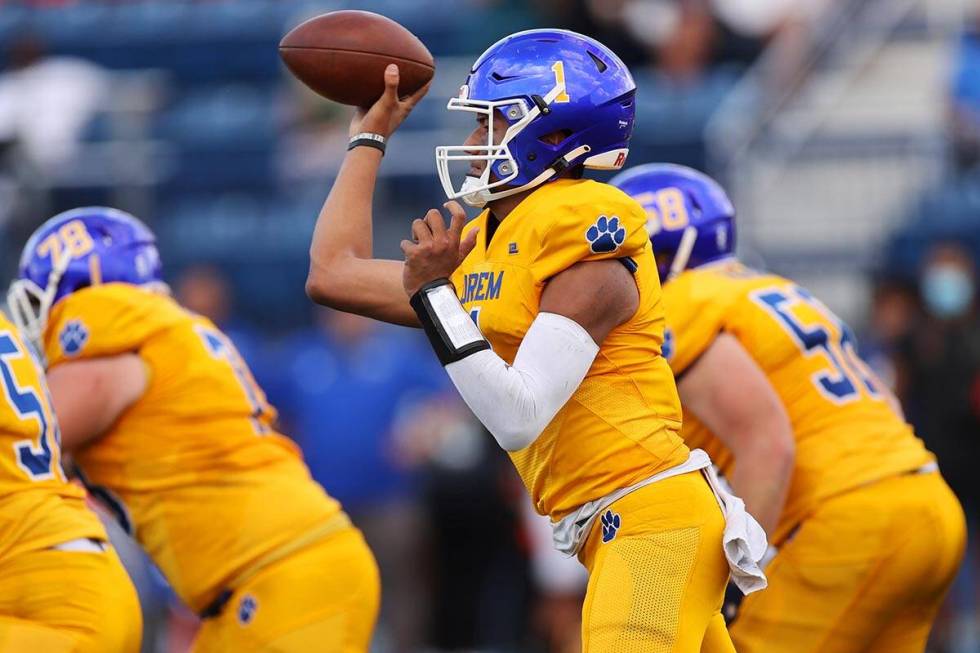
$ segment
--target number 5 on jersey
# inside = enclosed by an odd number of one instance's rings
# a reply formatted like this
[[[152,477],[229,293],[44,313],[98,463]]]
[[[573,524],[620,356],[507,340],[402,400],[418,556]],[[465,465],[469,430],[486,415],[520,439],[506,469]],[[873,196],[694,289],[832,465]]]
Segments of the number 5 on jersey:
[[[8,408],[22,421],[37,421],[37,440],[25,440],[14,443],[14,453],[17,464],[31,480],[40,481],[54,478],[61,465],[54,463],[54,452],[60,445],[60,436],[47,393],[41,382],[34,386],[19,387],[14,372],[14,360],[27,359],[37,371],[37,380],[43,378],[40,368],[30,351],[23,347],[10,331],[0,331],[0,383]]]

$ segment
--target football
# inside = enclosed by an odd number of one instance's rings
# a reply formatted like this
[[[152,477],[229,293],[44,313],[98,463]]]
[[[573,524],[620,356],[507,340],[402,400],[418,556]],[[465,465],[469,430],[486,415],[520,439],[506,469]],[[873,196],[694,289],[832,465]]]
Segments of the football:
[[[303,83],[321,96],[343,104],[368,107],[381,96],[384,88],[383,74],[387,64],[396,63],[400,71],[399,95],[403,97],[417,91],[434,76],[434,61],[430,52],[416,36],[395,21],[375,13],[356,10],[345,10],[327,13],[305,21],[286,34],[279,44],[279,53],[286,66]]]

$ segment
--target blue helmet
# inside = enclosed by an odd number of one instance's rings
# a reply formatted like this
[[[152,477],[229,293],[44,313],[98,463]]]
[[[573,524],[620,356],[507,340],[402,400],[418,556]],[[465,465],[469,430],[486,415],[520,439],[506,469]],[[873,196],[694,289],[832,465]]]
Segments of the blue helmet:
[[[120,282],[138,285],[163,284],[161,264],[154,235],[145,224],[130,214],[115,209],[102,207],[87,207],[70,210],[52,217],[33,233],[25,246],[20,260],[17,279],[13,283],[8,294],[8,306],[12,318],[25,335],[37,344],[41,341],[50,310],[59,300],[83,288],[103,283]]]
[[[643,206],[649,216],[647,225],[661,278],[665,281],[685,269],[700,266],[732,255],[735,248],[735,210],[724,189],[710,177],[694,169],[674,164],[644,164],[630,169],[614,177],[610,183],[622,190]]]
[[[436,147],[437,168],[444,190],[450,199],[463,198],[469,205],[482,207],[486,202],[531,189],[551,179],[570,167],[581,164],[592,169],[617,170],[623,167],[633,129],[635,84],[627,67],[612,51],[594,39],[570,31],[554,29],[536,29],[513,34],[495,43],[476,60],[458,97],[450,100],[447,109],[485,115],[488,120],[487,144]],[[486,161],[481,176],[469,176],[457,190],[450,176],[449,163]],[[493,114],[497,110],[509,124],[499,143],[494,143]],[[545,141],[544,137],[559,133],[565,136],[558,144]]]

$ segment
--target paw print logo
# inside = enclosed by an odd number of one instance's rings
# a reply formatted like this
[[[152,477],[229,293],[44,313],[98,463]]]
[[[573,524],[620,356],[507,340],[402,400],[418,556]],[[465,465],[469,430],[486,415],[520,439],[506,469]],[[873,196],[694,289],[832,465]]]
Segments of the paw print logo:
[[[614,539],[618,530],[621,526],[621,518],[619,514],[615,513],[610,510],[606,510],[606,512],[601,515],[600,519],[602,530],[602,539],[603,543],[607,543]]]
[[[596,254],[613,252],[621,246],[626,237],[626,230],[620,225],[620,219],[616,216],[608,218],[602,214],[594,224],[587,229],[585,236],[590,245],[591,251]]]
[[[59,336],[59,341],[63,352],[69,356],[73,356],[79,353],[87,341],[88,337],[88,331],[82,322],[78,320],[71,320],[65,324]]]
[[[252,595],[247,594],[239,601],[238,612],[238,620],[241,625],[248,625],[253,619],[257,610],[257,601]]]

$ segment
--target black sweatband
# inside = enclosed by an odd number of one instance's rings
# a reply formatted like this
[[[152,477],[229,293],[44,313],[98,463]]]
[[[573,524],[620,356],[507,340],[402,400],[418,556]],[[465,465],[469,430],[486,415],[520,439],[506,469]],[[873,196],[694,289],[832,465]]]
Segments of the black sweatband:
[[[411,297],[410,303],[443,367],[479,351],[490,349],[490,345],[459,301],[453,286],[448,279],[443,278],[427,283]]]
[[[348,151],[360,146],[372,147],[379,150],[384,154],[386,150],[386,139],[379,134],[366,132],[362,132],[351,138],[348,145]]]

